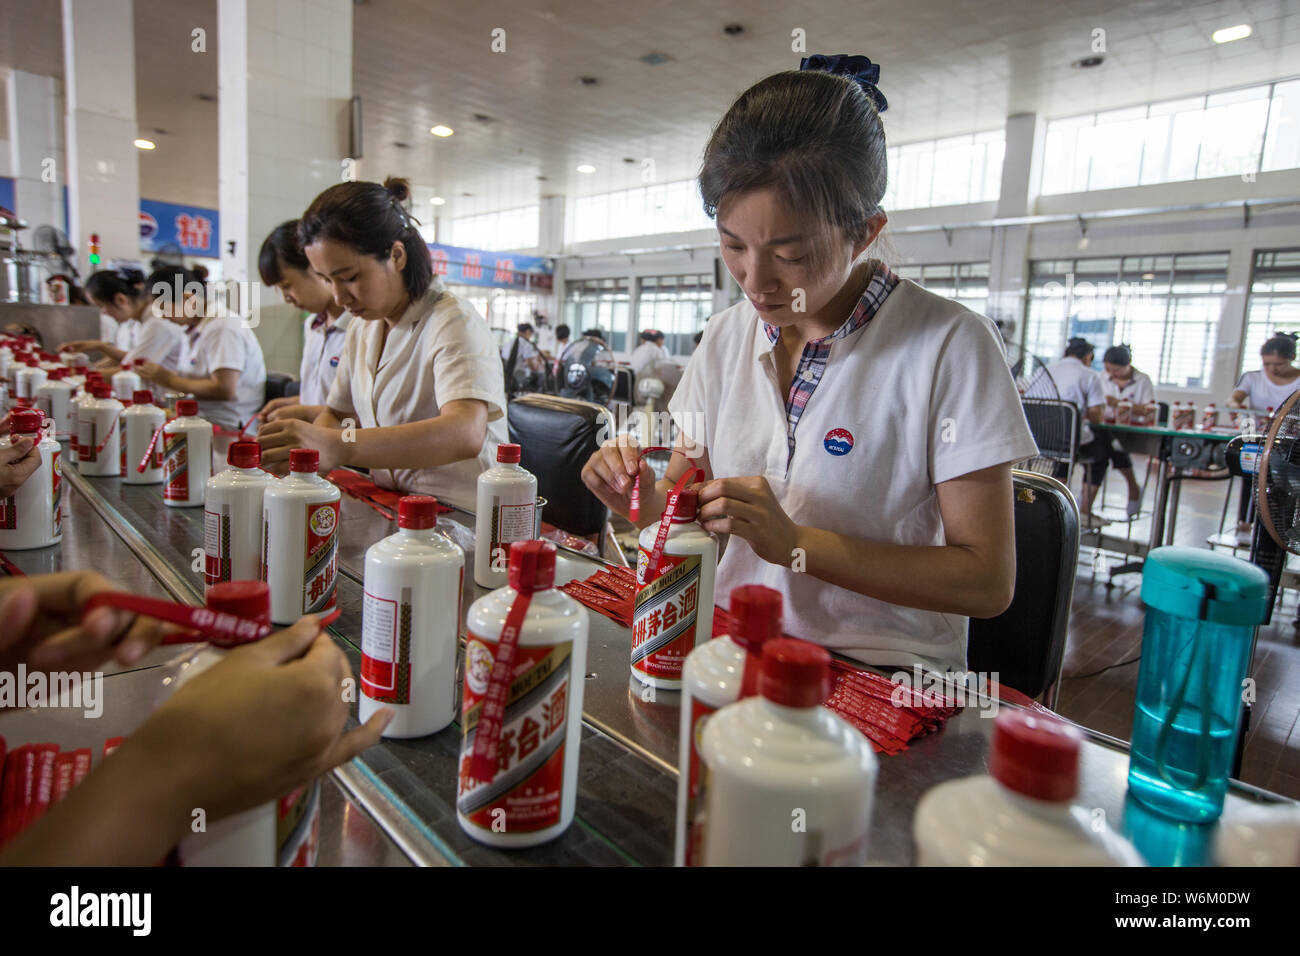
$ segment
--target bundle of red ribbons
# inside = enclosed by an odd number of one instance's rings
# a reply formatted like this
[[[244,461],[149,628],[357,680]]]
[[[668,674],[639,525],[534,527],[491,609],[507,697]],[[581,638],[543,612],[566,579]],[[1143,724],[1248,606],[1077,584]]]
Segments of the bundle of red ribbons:
[[[360,473],[346,469],[334,469],[325,477],[342,491],[362,501],[389,520],[396,520],[398,504],[404,493],[380,488],[373,482]],[[450,513],[453,509],[439,503],[438,514]]]
[[[608,617],[624,627],[632,627],[633,607],[637,586],[635,570],[629,568],[609,567],[599,571],[583,581],[573,580],[559,588],[589,608]]]
[[[6,755],[4,738],[0,736],[0,846],[4,845],[37,820],[43,813],[60,800],[90,772],[92,751],[87,748],[64,751],[55,743],[32,744],[16,747]],[[124,739],[115,736],[104,743],[103,754],[106,758]]]

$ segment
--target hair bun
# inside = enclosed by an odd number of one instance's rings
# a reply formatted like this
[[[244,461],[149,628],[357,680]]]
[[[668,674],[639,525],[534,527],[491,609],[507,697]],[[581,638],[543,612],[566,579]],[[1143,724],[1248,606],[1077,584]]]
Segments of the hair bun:
[[[876,84],[879,82],[880,66],[865,56],[844,54],[836,55],[826,55],[816,54],[802,59],[799,67],[801,71],[818,71],[845,76],[856,81],[872,100],[878,112],[885,112],[889,106],[887,100]]]
[[[405,203],[410,197],[411,193],[409,181],[405,178],[389,176],[384,180],[383,187],[397,203]]]

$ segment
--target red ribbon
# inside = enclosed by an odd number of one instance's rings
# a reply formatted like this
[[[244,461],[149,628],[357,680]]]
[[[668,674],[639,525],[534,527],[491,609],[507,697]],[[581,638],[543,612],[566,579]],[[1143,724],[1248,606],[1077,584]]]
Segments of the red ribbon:
[[[535,589],[532,581],[520,581],[521,587],[508,612],[494,656],[494,661],[476,731],[476,735],[469,766],[469,777],[487,785],[495,778],[499,760],[498,748],[515,662],[520,632]]]
[[[224,612],[116,591],[108,591],[93,595],[82,608],[82,618],[103,605],[129,611],[163,621],[180,625],[200,635],[173,631],[163,637],[161,644],[185,644],[203,640],[217,647],[230,648],[262,639],[274,630],[271,625]],[[335,608],[331,613],[319,619],[322,630],[335,621],[341,615],[341,608]]]
[[[167,423],[162,424],[155,431],[146,451],[145,455],[141,461],[137,466],[137,472],[142,473],[146,471],[153,453],[156,445]]]
[[[670,528],[677,509],[677,505],[680,494],[686,485],[696,480],[696,475],[701,481],[705,476],[701,468],[689,468],[677,481],[668,494],[665,508],[661,517],[654,544],[650,554],[643,584],[648,584],[658,576],[658,568],[662,558],[663,551]]]
[[[638,468],[629,497],[629,518],[634,524],[639,519],[640,503],[640,464],[645,455],[654,452],[672,451],[671,449],[663,446],[653,446],[643,449],[637,457]]]
[[[96,457],[103,451],[108,443],[118,431],[118,424],[121,413],[119,412],[114,418],[102,442],[97,445],[94,453]]]

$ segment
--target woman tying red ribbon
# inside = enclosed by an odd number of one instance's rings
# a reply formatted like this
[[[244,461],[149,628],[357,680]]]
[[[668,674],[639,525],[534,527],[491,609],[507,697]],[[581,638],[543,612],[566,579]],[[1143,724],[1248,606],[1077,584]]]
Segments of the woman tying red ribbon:
[[[611,509],[628,516],[634,484],[639,484],[638,526],[658,521],[668,489],[693,465],[702,468],[699,519],[709,531],[731,535],[718,570],[717,595],[743,584],[766,584],[785,596],[786,630],[868,663],[964,670],[968,616],[993,617],[1009,605],[1015,583],[1011,464],[1036,453],[993,323],[894,274],[884,263],[864,255],[887,222],[880,205],[888,177],[878,67],[865,57],[813,57],[797,71],[771,75],[740,95],[719,124],[706,149],[699,182],[706,209],[716,219],[724,260],[747,298],[712,318],[669,407],[680,435],[664,481],[658,482],[627,439],[600,449],[584,468],[584,481]]]

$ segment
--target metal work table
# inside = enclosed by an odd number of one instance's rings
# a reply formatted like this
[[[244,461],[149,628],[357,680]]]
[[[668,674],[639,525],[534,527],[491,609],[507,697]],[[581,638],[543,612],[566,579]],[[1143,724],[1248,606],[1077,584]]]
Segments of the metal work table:
[[[508,851],[479,845],[462,832],[455,818],[455,799],[460,730],[456,723],[436,735],[414,740],[385,740],[333,774],[349,801],[345,809],[363,809],[412,862],[423,865],[670,865],[675,811],[679,693],[647,690],[629,676],[630,632],[592,611],[584,702],[584,726],[575,823],[561,837],[540,847]],[[196,602],[204,584],[193,555],[203,544],[202,508],[176,509],[163,506],[160,485],[132,486],[114,479],[73,477],[62,555],[69,565],[115,569],[123,552],[165,580],[164,591]],[[900,756],[881,756],[869,855],[875,861],[899,866],[913,863],[912,818],[920,795],[939,782],[984,772],[993,725],[988,708],[967,707],[950,719],[942,731],[917,741]],[[338,594],[341,615],[330,631],[355,669],[359,669],[364,551],[396,527],[370,507],[343,494],[341,513]],[[1118,827],[1125,816],[1127,753],[1123,742],[1085,730],[1079,803]],[[473,567],[472,516],[459,512],[439,518],[439,526],[466,549],[467,570]],[[587,576],[599,567],[594,559],[561,549],[558,581]],[[1226,814],[1249,803],[1278,801],[1282,798],[1244,785],[1233,785]],[[47,569],[54,559],[32,551],[9,556],[30,570]],[[1202,853],[1209,831],[1188,829],[1186,860]],[[329,859],[322,850],[321,863],[354,862],[345,840]],[[466,605],[487,592],[473,584],[472,573],[466,575]],[[133,581],[150,586],[137,572]]]

